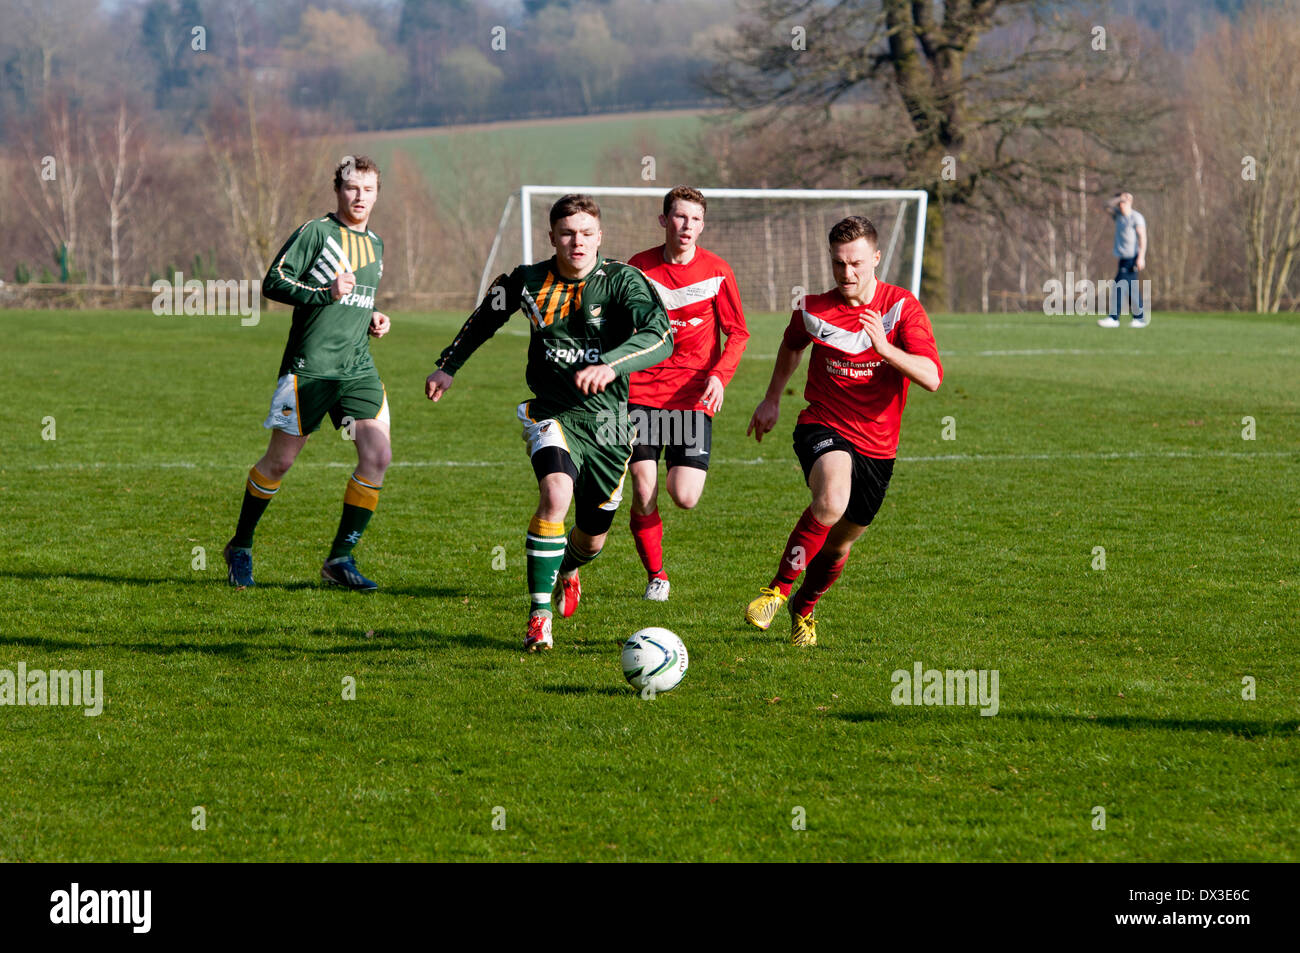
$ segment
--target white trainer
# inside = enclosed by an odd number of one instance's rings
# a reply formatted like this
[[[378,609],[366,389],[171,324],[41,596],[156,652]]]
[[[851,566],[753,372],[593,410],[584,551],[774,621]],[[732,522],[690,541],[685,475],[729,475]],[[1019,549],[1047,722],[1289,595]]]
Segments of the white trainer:
[[[1132,319],[1129,326],[1133,328],[1144,328],[1148,326],[1150,322],[1150,317],[1147,315],[1140,319]]]
[[[1106,328],[1119,328],[1121,325],[1118,319],[1113,317],[1108,317],[1098,320],[1097,324],[1101,327]]]
[[[670,584],[668,579],[662,578],[653,578],[649,582],[646,588],[643,599],[651,601],[664,602],[668,600],[670,589]]]

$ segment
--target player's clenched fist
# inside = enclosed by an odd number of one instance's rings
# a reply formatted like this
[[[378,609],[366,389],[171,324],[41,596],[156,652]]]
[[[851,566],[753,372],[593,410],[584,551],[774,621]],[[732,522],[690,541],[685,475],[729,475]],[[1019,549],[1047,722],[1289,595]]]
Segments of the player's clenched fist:
[[[336,276],[331,286],[331,295],[334,300],[338,300],[344,296],[352,292],[356,284],[356,275],[351,271],[340,271]]]
[[[586,365],[574,374],[574,384],[582,394],[587,395],[602,393],[605,389],[617,376],[616,372],[605,363]]]
[[[439,368],[427,377],[426,384],[426,398],[436,402],[449,389],[453,382],[453,377]]]
[[[765,399],[757,405],[747,429],[746,435],[753,433],[757,441],[761,442],[763,435],[771,431],[775,426],[779,417],[779,403]]]
[[[391,324],[391,320],[387,315],[374,310],[369,328],[369,334],[376,338],[381,338],[390,330]]]
[[[886,333],[883,324],[882,316],[879,312],[868,309],[860,319],[861,324],[877,353],[881,352],[883,346],[887,341]]]

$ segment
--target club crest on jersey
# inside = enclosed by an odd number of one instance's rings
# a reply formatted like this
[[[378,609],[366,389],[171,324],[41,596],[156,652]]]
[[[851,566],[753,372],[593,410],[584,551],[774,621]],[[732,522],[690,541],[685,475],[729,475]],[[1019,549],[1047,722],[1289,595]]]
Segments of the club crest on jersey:
[[[589,309],[587,323],[593,328],[599,328],[603,325],[604,319],[601,314],[603,306],[597,305]]]

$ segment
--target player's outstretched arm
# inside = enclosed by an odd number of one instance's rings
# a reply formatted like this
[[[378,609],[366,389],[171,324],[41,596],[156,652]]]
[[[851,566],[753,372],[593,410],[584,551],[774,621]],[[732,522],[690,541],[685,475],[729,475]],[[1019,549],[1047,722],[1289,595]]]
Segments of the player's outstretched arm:
[[[454,375],[476,349],[499,329],[520,306],[522,301],[523,271],[522,266],[509,276],[502,274],[494,280],[483,300],[465,322],[451,344],[443,350],[436,364],[437,369],[426,378],[426,397],[436,402],[451,385]]]
[[[783,342],[779,349],[773,371],[765,396],[754,411],[747,429],[746,435],[753,434],[760,443],[763,436],[774,428],[779,418],[780,400],[786,386],[801,360],[803,351],[791,348]]]

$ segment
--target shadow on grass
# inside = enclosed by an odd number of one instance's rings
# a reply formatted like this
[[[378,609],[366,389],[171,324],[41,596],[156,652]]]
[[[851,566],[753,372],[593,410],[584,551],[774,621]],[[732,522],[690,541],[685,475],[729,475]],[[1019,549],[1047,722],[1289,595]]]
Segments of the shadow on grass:
[[[542,686],[541,690],[550,694],[565,695],[579,695],[596,694],[610,696],[628,696],[632,694],[630,689],[607,686],[599,686],[568,684]]]
[[[1080,714],[1055,714],[1044,712],[1004,712],[990,718],[975,717],[981,722],[1016,721],[1023,722],[1064,723],[1124,730],[1203,731],[1235,735],[1244,738],[1267,737],[1295,737],[1300,730],[1300,720],[1269,721],[1204,718],[1163,718],[1133,715],[1109,715],[1092,717]],[[831,716],[852,723],[897,720],[900,713],[892,708],[884,711],[872,712],[836,712]],[[943,723],[949,727],[953,720],[947,719]]]
[[[206,586],[223,590],[229,589],[222,576],[197,571],[190,575],[167,576],[154,578],[75,571],[19,572],[4,573],[7,578],[47,581],[63,579],[119,585],[146,587],[171,584]],[[383,586],[376,592],[363,595],[382,595],[428,597],[452,597],[470,595],[466,591],[456,588],[433,586]],[[261,582],[252,588],[254,592],[261,590],[283,592],[292,592],[306,590],[323,590],[344,593],[342,589],[325,585],[318,580],[287,582]]]
[[[114,649],[160,655],[194,654],[253,660],[267,656],[283,659],[306,657],[325,658],[335,656],[401,650],[443,651],[465,649],[488,649],[519,654],[522,650],[518,639],[475,633],[443,633],[426,630],[378,630],[373,638],[355,629],[341,630],[316,629],[304,634],[304,640],[309,637],[340,640],[339,644],[323,646],[284,642],[282,629],[264,629],[265,641],[257,640],[254,632],[251,640],[230,640],[158,642],[113,641],[91,642],[35,636],[0,636],[0,647],[21,646],[50,651]]]

